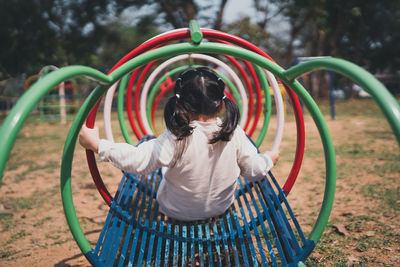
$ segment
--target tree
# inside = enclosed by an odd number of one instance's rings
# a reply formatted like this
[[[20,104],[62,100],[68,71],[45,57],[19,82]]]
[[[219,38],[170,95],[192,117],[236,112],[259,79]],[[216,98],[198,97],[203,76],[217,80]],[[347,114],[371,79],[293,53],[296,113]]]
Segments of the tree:
[[[393,73],[400,69],[400,30],[400,2],[396,0],[375,1],[371,0],[312,0],[308,1],[300,0],[271,0],[271,4],[276,5],[281,15],[290,21],[289,41],[287,45],[287,56],[293,60],[297,55],[308,56],[332,56],[344,58],[364,67],[372,72],[388,72]],[[326,95],[326,90],[317,93],[321,96]]]
[[[73,64],[88,64],[90,60],[90,55],[94,54],[97,48],[96,44],[100,43],[106,31],[104,20],[107,16],[108,10],[108,1],[104,0],[98,1],[83,0],[79,1],[47,0],[17,0],[13,1],[1,0],[0,5],[0,15],[2,19],[0,26],[0,32],[2,39],[0,46],[0,79],[14,76],[19,73],[37,73],[43,65],[52,64],[58,65]]]
[[[106,72],[120,59],[133,49],[152,37],[153,37],[160,33],[157,27],[151,24],[140,26],[128,26],[122,23],[116,21],[111,23],[107,27],[107,32],[106,37],[103,41],[99,46],[97,50],[96,56],[91,59],[95,60],[92,62],[105,72]]]
[[[2,39],[0,46],[0,80],[15,76],[20,73],[35,74],[45,65],[51,64],[59,66],[74,64],[93,65],[100,56],[107,56],[107,62],[103,62],[104,68],[111,62],[112,54],[108,49],[125,46],[126,36],[119,36],[127,33],[140,33],[136,41],[143,41],[143,37],[148,36],[159,26],[163,28],[174,28],[187,27],[191,19],[197,19],[201,21],[201,26],[221,28],[223,13],[227,0],[222,0],[216,9],[213,1],[175,0],[171,1],[161,0],[120,0],[101,0],[97,1],[85,0],[76,1],[54,0],[18,0],[12,1],[0,0],[0,15],[2,19],[0,26],[0,32]],[[122,14],[130,10],[138,10],[142,12],[127,12],[136,19],[134,24],[119,23]],[[128,44],[139,44],[130,38]],[[130,31],[129,27],[137,28]],[[116,56],[120,53],[116,52]]]
[[[168,29],[173,29],[185,27],[189,26],[189,21],[193,19],[199,20],[202,27],[211,27],[215,29],[221,29],[224,10],[228,0],[220,0],[220,4],[215,4],[215,1],[209,0],[198,1],[192,0],[125,0],[121,1],[118,1],[117,12],[121,13],[124,9],[129,8],[137,10],[140,9],[142,14],[139,15],[139,25],[143,21],[152,22],[162,26]]]
[[[399,58],[392,60],[393,55],[400,55],[400,49],[398,44],[400,39],[400,2],[396,0],[375,1],[371,0],[362,1],[358,0],[314,0],[310,1],[296,0],[286,0],[280,1],[272,0],[282,11],[282,15],[290,19],[291,29],[289,47],[288,51],[291,55],[293,43],[298,43],[298,48],[303,48],[309,56],[329,55],[346,58],[367,68],[371,71],[393,71],[399,69]]]

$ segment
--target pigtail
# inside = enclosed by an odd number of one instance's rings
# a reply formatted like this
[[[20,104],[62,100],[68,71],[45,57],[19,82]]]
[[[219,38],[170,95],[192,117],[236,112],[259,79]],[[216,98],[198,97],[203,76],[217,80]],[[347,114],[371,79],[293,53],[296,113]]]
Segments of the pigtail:
[[[223,121],[221,126],[221,130],[214,135],[213,139],[211,139],[209,143],[213,144],[219,141],[230,141],[232,135],[237,126],[238,122],[240,118],[240,115],[238,107],[233,101],[228,98],[224,96],[222,101],[224,102],[226,111],[225,117]]]
[[[164,112],[164,118],[166,125],[167,129],[177,137],[177,140],[181,140],[186,137],[192,134],[194,128],[190,126],[190,118],[188,112],[177,102],[179,101],[178,96],[180,95],[175,95],[169,99],[165,107]]]

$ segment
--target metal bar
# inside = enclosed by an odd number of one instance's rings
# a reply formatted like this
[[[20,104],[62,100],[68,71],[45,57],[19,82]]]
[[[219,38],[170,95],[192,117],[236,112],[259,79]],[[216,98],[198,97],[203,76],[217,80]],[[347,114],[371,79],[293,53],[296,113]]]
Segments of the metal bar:
[[[223,245],[224,251],[224,257],[226,261],[226,265],[229,266],[231,266],[230,257],[229,245],[228,244],[227,239],[229,236],[228,232],[227,234],[226,232],[224,224],[225,222],[225,216],[223,217],[221,217],[220,222],[219,220],[220,224],[221,232]],[[236,252],[235,254],[237,254]]]
[[[117,238],[113,243],[113,247],[112,245],[111,253],[107,256],[106,263],[107,265],[111,265],[115,262],[117,253],[121,242],[122,240],[125,228],[125,224],[126,224],[124,220],[120,220],[120,226],[118,226],[119,230],[118,233],[114,233],[111,237],[110,239],[115,235],[118,239],[119,240],[117,243]],[[123,210],[128,210],[129,208],[130,201],[133,195],[134,189],[133,190],[132,180],[128,179],[128,183],[126,183],[124,189],[127,187],[126,190],[122,190],[119,199],[118,198],[117,203],[122,209]]]
[[[273,266],[278,266],[277,260],[275,256],[269,234],[268,233],[265,223],[264,216],[268,216],[266,209],[262,214],[260,211],[259,205],[264,206],[265,206],[265,203],[261,204],[261,200],[263,202],[265,201],[261,198],[257,198],[259,202],[258,204],[257,201],[248,183],[244,184],[247,188],[251,198],[252,202],[257,214],[257,218],[263,234],[265,242],[267,246],[269,255],[272,262]],[[253,183],[252,187],[255,191],[255,187]],[[264,252],[261,253],[264,255]]]
[[[179,254],[179,246],[180,242],[179,241],[176,237],[178,237],[180,232],[179,225],[177,224],[175,224],[174,229],[174,236],[173,241],[174,239],[173,248],[173,260],[172,265],[175,266],[173,267],[178,266],[178,260],[180,255]]]
[[[289,251],[291,251],[290,247],[289,234],[285,228],[285,224],[281,216],[279,208],[280,206],[280,201],[276,202],[274,199],[275,194],[265,178],[260,184],[261,184],[263,191],[262,193],[266,195],[265,199],[269,208],[269,214],[277,232],[277,236],[282,244],[282,253],[280,259],[285,258],[290,263],[294,255]],[[274,208],[278,208],[277,210]]]
[[[242,197],[243,201],[244,200],[248,213],[250,217],[251,225],[253,229],[254,235],[256,239],[259,252],[258,254],[260,255],[261,259],[263,265],[267,265],[267,261],[263,250],[263,246],[261,240],[258,230],[256,221],[254,217],[253,212],[247,199],[246,194],[243,194]],[[258,209],[257,204],[253,202],[255,207],[253,208]],[[243,184],[242,183],[241,179],[238,179],[239,184]],[[256,255],[256,253],[255,253],[251,256],[254,257],[257,256]],[[247,187],[248,191],[252,191],[248,188]],[[238,201],[241,202],[239,197]],[[246,218],[243,219],[246,220]],[[254,258],[253,258],[253,262],[254,260]]]
[[[238,198],[236,198],[241,216],[242,221],[244,225],[244,227],[239,226],[241,229],[244,228],[244,235],[242,236],[247,236],[246,240],[250,249],[250,255],[249,255],[253,263],[251,264],[254,266],[258,266],[258,262],[256,256],[256,254],[253,242],[252,237],[249,226],[247,220],[245,212],[243,208],[241,199],[240,194]],[[244,191],[241,195],[243,198],[243,195],[245,195]],[[245,261],[247,261],[248,257],[246,257]],[[239,181],[240,184],[240,179],[238,179]],[[256,227],[255,229],[252,230],[256,230]],[[248,212],[250,212],[249,209]]]
[[[211,241],[209,222],[207,220],[204,224],[206,238],[207,242],[208,260],[208,266],[212,267],[213,265],[213,254],[212,250]]]
[[[145,193],[148,197],[147,196],[148,205],[146,214],[144,219],[144,228],[148,228],[150,221],[151,209],[154,198],[150,197],[153,195],[151,193],[154,192],[155,188],[155,177],[157,177],[158,170],[157,170],[148,175],[148,182],[146,186],[147,187],[149,187],[150,180],[153,181],[152,186],[150,194]],[[142,236],[140,244],[141,244],[139,254],[137,265],[137,266],[141,266],[145,252],[147,237],[148,230],[144,230]],[[153,249],[150,247],[149,245],[149,249]],[[142,220],[138,220],[139,222]]]
[[[194,242],[195,234],[195,227],[193,223],[190,226],[190,236],[192,240],[192,242],[190,244],[190,249],[191,261],[191,265],[192,267],[195,266],[195,240]]]
[[[123,247],[121,251],[121,255],[118,266],[124,266],[125,264],[126,259],[128,255],[128,251],[129,245],[131,242],[131,235],[133,230],[137,231],[139,231],[135,228],[133,223],[131,223],[128,227],[126,234],[126,236]],[[134,192],[138,192],[136,194],[135,200],[133,202],[132,213],[131,211],[130,216],[132,216],[132,218],[137,219],[134,217],[139,202],[141,189],[137,186],[139,182],[143,181],[144,176],[140,176],[141,181],[135,182],[133,184],[134,186],[133,190],[135,190]],[[133,177],[137,177],[140,175],[133,175]],[[134,194],[133,192],[132,198],[133,198]],[[131,179],[132,181],[135,179]]]
[[[157,221],[158,207],[158,203],[154,197],[152,201],[154,204],[151,229],[153,230],[150,235],[149,240],[149,248],[147,257],[146,266],[150,266],[151,264],[151,260],[154,242],[155,237],[155,233],[158,220]],[[157,169],[157,174],[155,178],[153,180],[152,194],[151,195],[156,193],[156,188],[160,181],[161,177],[161,171]]]
[[[182,255],[181,259],[182,259],[181,265],[182,267],[186,267],[188,262],[187,247],[188,243],[186,241],[182,241]],[[182,225],[182,236],[184,240],[186,240],[187,234],[187,225],[186,223]]]
[[[112,212],[109,212],[108,214],[102,230],[99,236],[98,241],[95,248],[93,253],[97,255],[104,240],[103,240],[112,216],[113,216]],[[126,182],[127,179],[125,175],[122,178],[117,190],[116,195],[117,198],[120,194],[121,189]]]
[[[132,181],[128,179],[127,181],[121,189],[121,191],[117,199],[112,202],[113,205],[110,207],[111,211],[110,212],[114,213],[111,222],[111,226],[107,232],[105,238],[105,242],[100,252],[100,258],[104,261],[106,265],[112,265],[115,260],[115,255],[117,252],[118,246],[120,243],[125,223],[119,217],[115,209],[123,208],[120,203],[124,204],[123,201],[130,192],[131,185]]]
[[[222,259],[220,246],[220,242],[218,238],[215,237],[221,237],[222,240],[223,238],[223,236],[218,234],[217,221],[215,220],[213,220],[212,229],[213,229],[214,243],[215,249],[217,253],[217,257],[218,265],[221,267],[222,267],[222,264],[221,259]]]
[[[161,251],[162,243],[166,240],[159,236],[157,240],[157,246],[156,253],[155,266],[160,266]],[[162,213],[161,218],[161,220],[160,220],[158,232],[161,233],[165,232],[164,231],[165,217]]]
[[[166,238],[165,246],[164,257],[164,266],[166,267],[168,263],[169,259],[170,240],[170,238]],[[167,222],[167,235],[169,236],[171,233],[171,229],[172,227],[170,222],[168,220]]]
[[[142,177],[148,176],[147,177],[146,182],[146,186],[143,188],[146,190],[139,190],[139,192],[143,192],[142,195],[143,195],[140,207],[139,214],[137,219],[138,223],[140,223],[142,219],[144,208],[146,201],[147,194],[149,181],[151,176],[151,174],[147,175],[143,175]],[[133,238],[133,242],[132,247],[130,251],[129,262],[129,264],[132,264],[136,250],[139,238],[139,234],[142,233],[141,229],[137,228],[135,230],[135,234]],[[134,217],[134,212],[133,215]]]
[[[263,209],[265,212],[267,223],[268,221],[269,228],[271,232],[273,240],[278,251],[278,254],[282,264],[285,265],[287,264],[286,258],[284,256],[283,249],[280,241],[278,237],[278,234],[275,228],[274,224],[271,219],[269,209],[270,211],[269,204],[266,200],[266,197],[263,193],[262,196],[258,187],[259,186],[262,192],[262,189],[259,183],[256,183],[259,185],[254,187],[254,188],[259,199]],[[271,252],[274,252],[271,249],[270,254],[271,256]],[[269,237],[268,233],[267,234]]]
[[[242,260],[244,261],[244,265],[248,267],[249,267],[248,256],[247,257],[246,247],[244,241],[244,237],[242,232],[242,228],[239,223],[236,209],[233,204],[232,212],[234,221],[236,225],[236,230],[238,234],[238,237],[242,253]]]
[[[198,244],[199,250],[200,266],[203,267],[204,265],[203,248],[202,239],[203,239],[202,236],[203,236],[202,233],[202,225],[200,224],[197,225],[198,241],[199,239]]]
[[[237,249],[235,241],[236,239],[234,232],[233,226],[230,213],[228,211],[226,215],[226,216],[228,228],[228,233],[229,231],[231,243],[233,250],[234,253],[236,266],[240,265],[240,263],[238,249]]]

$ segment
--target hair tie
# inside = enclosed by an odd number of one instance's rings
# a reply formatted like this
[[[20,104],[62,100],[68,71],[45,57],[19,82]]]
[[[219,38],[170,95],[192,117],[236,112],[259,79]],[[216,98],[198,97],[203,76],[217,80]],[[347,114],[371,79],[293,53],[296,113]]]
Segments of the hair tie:
[[[226,95],[225,94],[222,98],[222,100],[226,99]]]
[[[175,94],[175,96],[178,98],[176,99],[180,99],[180,94]]]
[[[225,88],[225,84],[221,77],[218,77],[217,81],[219,88],[219,89],[223,90]]]

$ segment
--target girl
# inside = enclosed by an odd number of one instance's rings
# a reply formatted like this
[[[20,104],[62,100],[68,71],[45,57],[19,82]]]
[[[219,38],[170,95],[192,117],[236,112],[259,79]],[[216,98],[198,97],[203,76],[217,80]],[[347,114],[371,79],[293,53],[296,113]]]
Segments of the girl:
[[[275,153],[259,154],[242,129],[237,126],[239,119],[239,111],[237,105],[224,95],[225,84],[213,71],[207,68],[196,68],[182,72],[176,82],[174,90],[175,95],[171,97],[165,107],[164,114],[167,130],[157,138],[144,142],[137,147],[124,143],[115,143],[99,138],[98,129],[89,129],[84,126],[79,134],[79,141],[82,146],[99,154],[100,161],[107,161],[125,171],[140,174],[146,174],[162,167],[168,167],[158,189],[157,196],[160,211],[170,217],[180,220],[201,220],[224,213],[233,204],[238,175],[252,181],[261,180],[279,159],[279,152]],[[226,112],[223,121],[215,116],[225,107]]]

